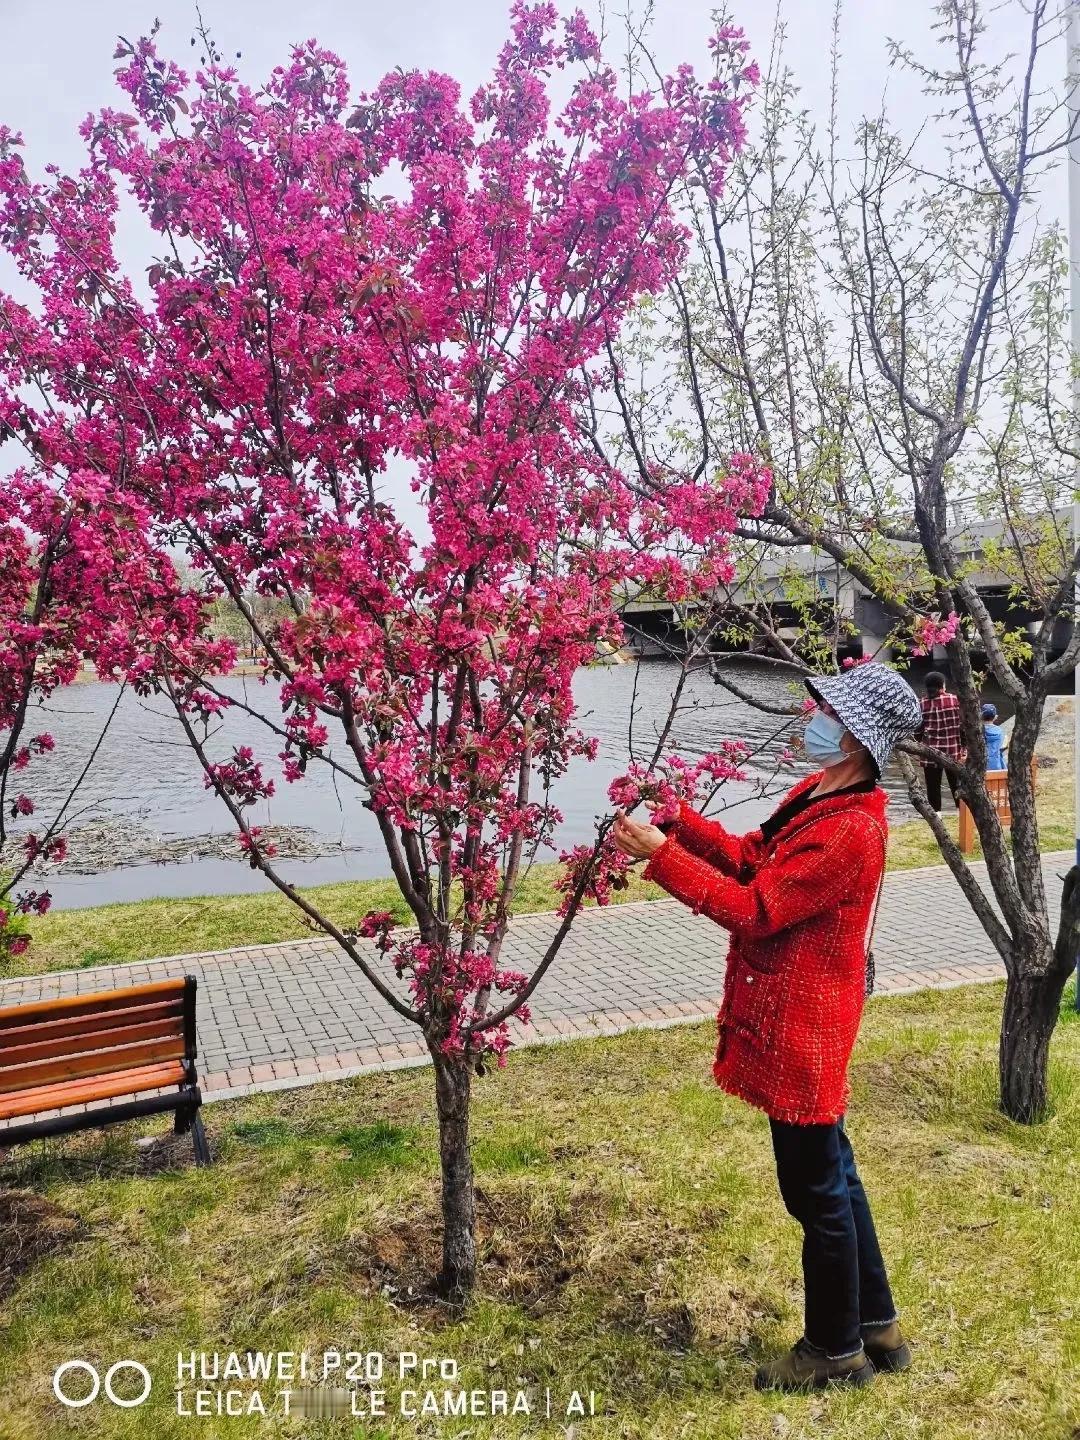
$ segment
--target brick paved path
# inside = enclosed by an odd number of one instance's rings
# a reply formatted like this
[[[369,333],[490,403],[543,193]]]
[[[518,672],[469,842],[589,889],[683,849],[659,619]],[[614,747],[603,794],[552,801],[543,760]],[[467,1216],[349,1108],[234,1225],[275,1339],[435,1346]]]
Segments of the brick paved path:
[[[0,1006],[193,973],[198,978],[199,1062],[204,1096],[210,1100],[419,1063],[426,1057],[415,1028],[396,1015],[343,956],[322,939],[60,973],[0,983]],[[713,1018],[722,986],[726,936],[719,927],[673,900],[620,905],[582,912],[533,1000],[534,1024],[518,1034],[524,1044]],[[879,993],[892,993],[1000,979],[1004,969],[948,870],[938,869],[890,873],[886,881],[875,944]],[[530,971],[543,954],[558,921],[549,914],[514,920],[503,953],[507,967]],[[1072,857],[1064,854],[1046,856],[1046,876],[1056,920],[1063,874]],[[983,866],[972,867],[985,885]]]

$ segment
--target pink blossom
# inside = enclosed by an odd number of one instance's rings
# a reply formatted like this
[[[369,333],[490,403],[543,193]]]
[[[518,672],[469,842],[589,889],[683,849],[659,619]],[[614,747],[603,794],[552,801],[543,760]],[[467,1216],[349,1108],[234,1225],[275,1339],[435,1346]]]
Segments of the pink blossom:
[[[259,868],[260,858],[271,859],[277,854],[277,847],[273,842],[262,840],[262,827],[256,826],[251,826],[237,834],[237,839],[241,853],[248,858],[251,868],[255,869]]]
[[[658,802],[652,812],[653,823],[662,824],[678,818],[681,803],[696,805],[702,787],[707,784],[709,791],[729,781],[745,781],[747,775],[743,765],[749,753],[749,746],[744,740],[725,740],[718,750],[705,754],[692,763],[676,753],[669,753],[662,756],[655,770],[650,770],[636,762],[631,764],[626,774],[611,783],[607,794],[614,804],[623,808],[631,808],[642,802]]]
[[[273,797],[275,787],[273,780],[264,778],[261,765],[256,759],[250,746],[236,747],[231,761],[209,766],[205,778],[205,788],[213,788],[233,799],[240,808],[250,807],[260,799]]]
[[[912,627],[912,655],[917,656],[924,656],[931,653],[936,645],[947,645],[956,635],[961,621],[958,613],[952,612],[943,619],[938,614],[919,617]]]

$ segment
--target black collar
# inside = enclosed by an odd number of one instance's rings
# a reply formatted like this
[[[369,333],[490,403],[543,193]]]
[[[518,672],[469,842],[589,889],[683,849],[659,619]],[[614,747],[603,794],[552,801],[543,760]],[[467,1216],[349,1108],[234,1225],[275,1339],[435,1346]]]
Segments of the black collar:
[[[813,786],[808,786],[786,801],[760,825],[761,834],[766,841],[770,841],[791,820],[816,803],[846,795],[872,792],[878,786],[877,778],[871,777],[820,795]]]

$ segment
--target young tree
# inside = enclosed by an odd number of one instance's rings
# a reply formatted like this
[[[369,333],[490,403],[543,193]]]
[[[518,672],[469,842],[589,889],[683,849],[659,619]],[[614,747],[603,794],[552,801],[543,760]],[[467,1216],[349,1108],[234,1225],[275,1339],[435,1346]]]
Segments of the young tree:
[[[53,822],[43,836],[33,832],[24,838],[20,853],[12,853],[11,824],[34,814],[35,802],[26,792],[25,773],[55,748],[53,738],[46,730],[32,735],[34,706],[73,678],[80,665],[80,648],[54,601],[54,577],[65,534],[64,519],[42,543],[38,543],[20,499],[17,483],[0,495],[0,974],[30,946],[26,915],[46,912],[51,901],[48,893],[20,887],[37,860],[63,859],[65,845]]]
[[[623,864],[601,824],[595,844],[568,854],[562,925],[531,976],[507,970],[500,956],[520,876],[560,821],[548,790],[572,759],[597,747],[574,723],[573,671],[621,638],[617,599],[626,583],[646,583],[679,601],[711,591],[729,572],[723,537],[762,502],[769,480],[760,462],[739,454],[696,475],[667,473],[644,505],[582,437],[577,418],[594,365],[638,298],[671,283],[687,247],[670,199],[689,167],[716,196],[742,137],[741,107],[754,76],[737,31],[716,35],[712,78],[700,83],[688,67],[626,101],[582,16],[519,1],[493,79],[466,103],[445,75],[395,72],[353,104],[340,60],[309,42],[257,92],[242,84],[203,34],[203,67],[191,81],[147,40],[120,43],[118,79],[135,113],[107,112],[84,123],[89,158],[81,173],[32,183],[9,132],[0,137],[3,241],[40,298],[36,309],[8,304],[8,402],[27,431],[49,430],[48,464],[69,477],[91,471],[110,512],[146,541],[148,557],[182,551],[196,583],[148,593],[122,582],[143,654],[127,670],[138,687],[167,693],[209,785],[229,810],[249,860],[340,946],[391,1008],[421,1028],[434,1065],[443,1180],[443,1289],[457,1299],[468,1293],[475,1273],[474,1200],[468,1130],[472,1075],[503,1055],[580,904],[620,883]],[[391,870],[417,922],[407,933],[375,913],[341,929],[281,877],[248,809],[274,789],[266,762],[279,757],[289,783],[320,762],[376,816]],[[266,753],[214,754],[214,720],[232,703],[213,680],[235,653],[227,638],[212,639],[212,606],[223,595],[236,607],[267,657]],[[148,269],[148,296],[117,265],[111,232],[121,185],[128,188],[166,250]],[[387,491],[387,475],[408,481],[425,524],[413,535]],[[670,774],[680,788],[734,771],[735,756]],[[20,398],[33,353],[33,376],[63,419]],[[549,89],[558,70],[569,98],[553,118]]]
[[[0,498],[0,975],[27,950],[32,939],[27,917],[46,913],[52,903],[49,891],[32,886],[34,871],[63,861],[67,849],[62,829],[71,820],[73,803],[100,747],[116,705],[65,797],[47,807],[34,792],[34,777],[56,747],[36,712],[57,692],[75,681],[85,661],[108,667],[126,644],[126,629],[102,579],[90,582],[106,552],[119,561],[123,550],[90,499],[73,484],[64,495],[21,467],[6,478]],[[15,440],[15,424],[26,439],[19,414],[0,394],[0,440]]]
[[[77,817],[74,805],[123,698],[122,684],[100,730],[65,791],[37,791],[34,779],[57,747],[39,713],[55,695],[76,682],[86,665],[107,681],[140,677],[150,668],[138,634],[133,594],[154,605],[161,631],[189,664],[209,664],[215,653],[190,639],[199,609],[197,598],[177,594],[175,566],[166,554],[149,546],[130,507],[111,508],[98,475],[67,469],[67,434],[73,422],[60,387],[55,386],[29,330],[5,297],[0,297],[0,442],[24,449],[30,463],[13,467],[0,490],[0,975],[29,948],[32,936],[26,917],[46,914],[52,902],[48,889],[36,888],[36,873],[63,863],[67,849],[63,829]],[[53,400],[45,413],[34,413],[24,399],[28,380]]]
[[[779,26],[761,96],[760,123],[720,196],[689,190],[698,238],[695,263],[671,291],[666,328],[651,320],[653,356],[668,367],[653,401],[693,421],[676,432],[684,453],[717,454],[732,446],[761,454],[775,480],[760,520],[740,527],[739,581],[729,594],[733,634],[758,643],[791,675],[835,659],[847,622],[818,580],[871,599],[884,623],[883,647],[904,656],[944,647],[962,709],[967,751],[964,761],[912,744],[904,761],[912,799],[1008,971],[1000,1050],[1000,1100],[1006,1115],[1027,1123],[1045,1113],[1048,1048],[1063,990],[1080,945],[1073,871],[1056,943],[1047,911],[1031,766],[1047,697],[1080,660],[1080,624],[1060,633],[1077,615],[1073,586],[1080,561],[1068,511],[1079,448],[1069,383],[1073,367],[1067,337],[1067,258],[1061,232],[1035,207],[1048,171],[1069,136],[1059,77],[1065,65],[1061,15],[1045,1],[990,17],[978,0],[941,0],[933,27],[943,58],[933,64],[893,45],[891,58],[920,78],[932,112],[916,136],[902,138],[884,114],[862,122],[846,155],[835,114],[840,8],[835,13],[833,122],[821,142],[800,106]],[[1016,714],[1009,756],[1011,843],[986,793],[980,686],[988,669]],[[926,796],[916,760],[932,759],[951,772],[974,815],[991,884],[987,896]],[[622,408],[640,440],[658,418],[630,397]],[[775,618],[777,599],[793,604],[803,630],[796,643]],[[1017,54],[999,54],[998,31],[1008,21]],[[980,575],[1008,593],[1003,603],[980,589]],[[738,678],[719,666],[714,678],[738,692]]]

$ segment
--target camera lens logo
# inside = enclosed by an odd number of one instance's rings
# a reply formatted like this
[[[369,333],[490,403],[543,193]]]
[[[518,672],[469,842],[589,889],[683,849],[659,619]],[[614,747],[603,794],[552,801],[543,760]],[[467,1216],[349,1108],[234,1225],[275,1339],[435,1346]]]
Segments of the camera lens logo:
[[[85,1360],[75,1359],[66,1362],[58,1367],[53,1375],[52,1388],[57,1399],[68,1408],[82,1408],[94,1402],[103,1388],[106,1396],[111,1403],[122,1408],[132,1408],[142,1404],[149,1397],[152,1386],[152,1377],[145,1366],[135,1360],[118,1360],[105,1372],[104,1381],[95,1367]],[[134,1371],[143,1380],[142,1392],[135,1397],[118,1394],[115,1383],[117,1376],[126,1371]],[[90,1387],[88,1393],[81,1393],[84,1383],[74,1379],[66,1383],[66,1378],[74,1372],[89,1377]]]

